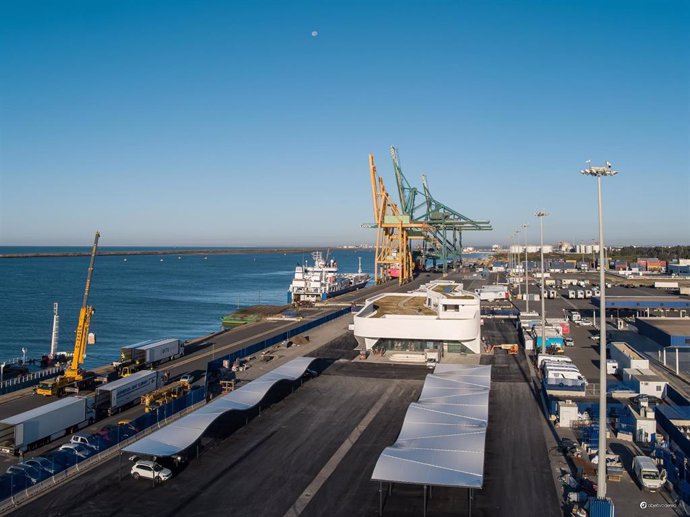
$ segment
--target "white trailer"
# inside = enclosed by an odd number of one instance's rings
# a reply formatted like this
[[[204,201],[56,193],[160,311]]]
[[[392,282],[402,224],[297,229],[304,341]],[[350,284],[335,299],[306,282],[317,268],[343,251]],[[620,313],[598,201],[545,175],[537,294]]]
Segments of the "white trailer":
[[[93,423],[95,416],[93,408],[93,398],[72,396],[63,398],[56,401],[22,413],[0,421],[0,452],[7,454],[16,454],[30,450],[71,433]]]
[[[679,289],[679,284],[678,282],[666,281],[655,281],[653,286],[657,289],[664,289],[668,290],[668,289],[672,290]]]
[[[576,297],[576,291],[574,290],[569,290],[568,293],[568,298],[571,299],[575,299]]]
[[[585,294],[584,290],[577,290],[576,294],[576,298],[579,299],[583,299],[585,298]]]
[[[163,376],[161,372],[150,370],[146,370],[137,372],[131,375],[97,387],[96,392],[96,405],[97,411],[112,415],[141,401],[141,396],[159,388],[163,385]]]
[[[183,356],[183,349],[181,340],[168,338],[168,339],[159,340],[138,348],[133,349],[133,359],[138,364],[145,364],[155,366],[159,364]]]
[[[592,297],[592,290],[587,290],[589,289],[585,290],[585,298],[588,299]]]
[[[559,355],[539,354],[537,360],[537,368],[541,368],[542,364],[546,362],[550,362],[566,364],[573,364],[572,359],[568,357],[563,355]]]

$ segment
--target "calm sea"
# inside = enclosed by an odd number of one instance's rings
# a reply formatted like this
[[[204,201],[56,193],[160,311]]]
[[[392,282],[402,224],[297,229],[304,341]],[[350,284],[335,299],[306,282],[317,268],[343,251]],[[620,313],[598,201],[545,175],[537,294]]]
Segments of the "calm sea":
[[[144,340],[171,337],[186,339],[203,336],[220,329],[220,317],[238,308],[258,304],[284,304],[295,266],[306,258],[311,264],[311,257],[307,254],[248,253],[233,255],[177,255],[100,256],[96,258],[89,303],[96,309],[90,326],[97,338],[97,345],[89,346],[85,366],[91,368],[117,360],[120,346]],[[60,323],[59,351],[71,351],[88,267],[89,257],[57,257],[49,258],[0,259],[0,361],[22,356],[21,347],[28,348],[27,357],[37,357],[49,352],[52,324],[53,302],[59,303]],[[338,261],[340,272],[356,272],[360,256],[363,270],[373,276],[374,254],[372,250],[337,250],[330,253]],[[90,251],[90,248],[36,248],[0,247],[0,254],[61,251]],[[164,248],[127,248],[139,250]],[[116,249],[103,247],[103,252]]]
[[[117,360],[120,346],[148,339],[171,337],[186,339],[197,337],[219,330],[222,316],[240,307],[258,304],[284,304],[295,266],[304,259],[302,254],[248,253],[235,255],[174,255],[108,256],[96,258],[89,303],[96,309],[90,326],[97,338],[97,345],[89,346],[85,366],[91,368]],[[88,268],[89,257],[58,257],[50,258],[0,259],[0,361],[22,356],[21,347],[28,348],[27,357],[37,357],[49,352],[52,324],[53,302],[59,303],[60,323],[59,351],[71,351]],[[370,250],[331,251],[331,256],[337,260],[341,272],[355,272],[361,256],[363,270],[373,275],[374,255]],[[18,253],[64,251],[90,251],[90,248],[30,248],[0,247],[0,253]],[[304,256],[311,264],[311,256]]]

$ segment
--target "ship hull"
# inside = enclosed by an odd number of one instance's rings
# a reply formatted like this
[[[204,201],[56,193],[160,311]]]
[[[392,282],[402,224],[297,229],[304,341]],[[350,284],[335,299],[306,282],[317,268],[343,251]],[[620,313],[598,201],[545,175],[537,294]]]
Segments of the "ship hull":
[[[321,293],[321,301],[336,297],[365,287],[369,280],[366,281],[355,284],[339,290],[328,293]],[[287,304],[295,303],[299,303],[302,299],[294,299],[292,292],[288,291],[287,296]],[[314,295],[310,296],[308,295],[304,298],[316,298]],[[311,301],[316,301],[314,300],[308,300]]]

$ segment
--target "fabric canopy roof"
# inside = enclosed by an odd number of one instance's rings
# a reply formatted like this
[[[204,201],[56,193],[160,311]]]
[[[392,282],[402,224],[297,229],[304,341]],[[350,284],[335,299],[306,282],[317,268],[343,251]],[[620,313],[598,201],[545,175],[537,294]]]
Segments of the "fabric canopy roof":
[[[372,475],[372,480],[439,486],[482,488],[486,431],[488,420],[488,409],[491,366],[486,366],[438,364],[434,373],[427,376],[419,400],[409,406],[397,441],[381,453]]]
[[[137,441],[122,450],[125,452],[159,457],[166,456],[172,456],[178,454],[195,443],[216,419],[225,413],[233,410],[240,411],[256,407],[275,384],[282,381],[294,381],[302,377],[316,359],[312,357],[299,357],[260,377],[240,388],[220,397],[169,425]]]

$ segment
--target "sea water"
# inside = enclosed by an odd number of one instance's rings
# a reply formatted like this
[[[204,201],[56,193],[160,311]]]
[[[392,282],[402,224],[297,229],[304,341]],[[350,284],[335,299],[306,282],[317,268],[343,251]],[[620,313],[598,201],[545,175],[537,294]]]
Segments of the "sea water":
[[[295,266],[306,261],[311,265],[313,261],[309,253],[263,253],[248,252],[240,254],[97,256],[88,303],[95,308],[90,329],[96,336],[96,344],[88,347],[85,367],[92,368],[117,360],[121,346],[145,340],[170,337],[184,339],[196,338],[219,330],[221,317],[241,307],[259,304],[284,305],[287,299],[287,291],[293,277]],[[59,257],[0,259],[0,362],[22,356],[22,347],[27,349],[27,357],[39,358],[50,350],[54,301],[59,304],[60,324],[58,351],[69,352],[73,350],[78,316],[83,296],[89,260],[85,257]],[[362,269],[373,277],[374,253],[371,249],[330,250],[330,258],[337,260],[340,272],[357,272],[358,258],[362,257]],[[33,248],[0,247],[0,254],[80,251],[90,253],[90,248]]]

